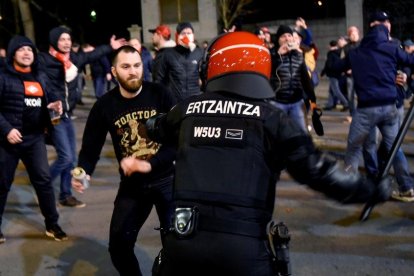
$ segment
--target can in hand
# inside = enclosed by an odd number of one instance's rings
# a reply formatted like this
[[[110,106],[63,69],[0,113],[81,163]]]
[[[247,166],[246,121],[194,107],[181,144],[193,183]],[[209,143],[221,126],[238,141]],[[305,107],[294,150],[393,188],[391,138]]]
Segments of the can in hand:
[[[77,167],[72,170],[72,177],[77,180],[81,182],[85,189],[87,189],[89,186],[89,179],[88,181],[86,173],[83,168],[79,167]]]

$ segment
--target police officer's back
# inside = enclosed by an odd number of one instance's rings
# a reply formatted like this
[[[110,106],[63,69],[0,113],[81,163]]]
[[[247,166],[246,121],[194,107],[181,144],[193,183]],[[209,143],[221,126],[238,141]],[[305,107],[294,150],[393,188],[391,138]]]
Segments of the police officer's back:
[[[166,116],[151,120],[148,124],[150,131],[165,143],[173,142],[178,146],[174,192],[176,207],[173,228],[164,241],[162,275],[274,275],[275,271],[266,236],[266,226],[271,220],[274,206],[275,186],[280,171],[285,167],[296,180],[324,193],[332,198],[345,203],[364,202],[372,196],[376,186],[371,182],[366,182],[360,175],[344,173],[335,162],[324,157],[314,146],[309,136],[285,114],[270,103],[274,95],[269,83],[271,63],[269,51],[255,35],[244,32],[235,32],[222,35],[211,42],[202,65],[202,78],[207,80],[205,93],[185,100],[173,108]],[[385,200],[388,196],[387,181],[382,181],[379,200]]]

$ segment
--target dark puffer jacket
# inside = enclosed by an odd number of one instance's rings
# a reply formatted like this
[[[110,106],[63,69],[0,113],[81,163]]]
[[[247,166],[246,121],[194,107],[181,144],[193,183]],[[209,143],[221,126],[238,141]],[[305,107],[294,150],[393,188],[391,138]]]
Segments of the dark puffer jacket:
[[[48,84],[50,93],[54,94],[62,101],[63,105],[64,114],[70,113],[76,105],[78,92],[78,77],[77,77],[68,83],[65,80],[65,73],[63,64],[54,57],[48,53],[39,53],[39,64],[41,69],[45,71],[49,80]],[[82,52],[77,53],[73,52],[70,53],[70,60],[79,70],[85,65],[99,59],[99,58],[112,52],[112,48],[108,45],[97,46],[94,51],[86,53]],[[55,48],[56,51],[60,51],[57,48],[57,42],[61,35],[61,34],[66,33],[70,34],[70,31],[59,26],[58,28],[52,29],[50,37],[50,45]]]
[[[201,49],[197,47],[192,51],[178,44],[175,48],[168,48],[163,51],[162,60],[158,60],[156,67],[153,68],[153,82],[161,83],[169,87],[172,91],[175,98],[179,102],[191,96],[201,94],[199,83],[199,63],[202,59],[203,53]]]
[[[275,101],[286,104],[295,103],[303,99],[305,95],[312,102],[316,102],[316,97],[306,66],[302,52],[295,51],[291,51],[283,55],[275,55],[272,60],[273,66],[277,68],[272,74],[276,74],[272,77],[271,84],[276,94]]]
[[[10,40],[7,53],[6,64],[0,73],[0,141],[5,141],[8,133],[14,128],[18,129],[21,132],[23,132],[23,117],[25,105],[24,85],[23,81],[35,81],[40,83],[46,96],[43,97],[42,112],[43,113],[41,122],[35,122],[36,125],[43,125],[45,128],[48,124],[46,106],[49,101],[51,102],[58,99],[47,93],[46,76],[38,71],[37,62],[37,51],[35,45],[28,38],[21,36],[15,36]],[[24,46],[29,46],[33,49],[34,57],[34,62],[29,73],[22,73],[15,70],[13,66],[13,58],[17,49],[18,49]],[[39,131],[43,130],[41,127]]]

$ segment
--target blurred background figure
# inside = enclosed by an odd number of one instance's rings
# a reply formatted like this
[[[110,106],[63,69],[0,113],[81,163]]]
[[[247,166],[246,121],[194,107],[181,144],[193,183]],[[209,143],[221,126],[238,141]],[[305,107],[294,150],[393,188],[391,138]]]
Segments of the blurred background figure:
[[[135,38],[131,38],[129,41],[129,45],[130,45],[136,49],[141,55],[143,64],[144,76],[144,81],[152,81],[152,63],[153,59],[151,54],[149,50],[144,46],[141,43],[139,39]]]
[[[188,22],[180,22],[176,28],[176,41],[177,45],[173,48],[169,48],[163,51],[162,57],[156,57],[157,60],[153,68],[153,78],[154,82],[161,83],[170,88],[177,102],[185,99],[191,96],[201,94],[201,82],[199,76],[199,63],[202,59],[203,55],[203,50],[195,44],[194,27]]]
[[[82,98],[82,94],[84,89],[86,85],[85,74],[85,68],[84,66],[80,68],[78,68],[78,99],[77,104],[82,105],[84,105]],[[77,42],[73,42],[72,47],[72,51],[76,53],[82,52],[83,51],[79,43]]]
[[[100,98],[106,91],[108,81],[111,81],[112,77],[110,68],[111,66],[108,58],[105,54],[103,56],[89,64],[90,74],[93,83],[96,99]],[[92,52],[95,48],[95,47],[87,43],[82,46],[82,48],[85,53]]]

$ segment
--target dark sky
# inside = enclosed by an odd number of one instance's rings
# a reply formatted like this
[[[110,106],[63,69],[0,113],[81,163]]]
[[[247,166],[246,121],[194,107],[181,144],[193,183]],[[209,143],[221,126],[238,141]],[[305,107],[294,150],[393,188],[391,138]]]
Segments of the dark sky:
[[[249,9],[253,11],[250,15],[246,15],[243,19],[243,23],[252,23],[276,20],[279,19],[292,19],[300,16],[306,19],[317,19],[331,17],[343,17],[345,14],[345,0],[321,0],[322,4],[321,6],[317,5],[318,0],[289,0],[285,1],[265,0],[255,0],[249,5]],[[274,7],[270,7],[270,2]]]
[[[140,0],[118,0],[114,1],[90,0],[68,0],[64,1],[52,0],[35,0],[42,6],[51,13],[59,15],[59,18],[72,28],[74,38],[82,42],[101,43],[107,42],[112,33],[122,36],[128,36],[126,29],[132,24],[141,24],[140,11]],[[303,0],[273,1],[272,5],[276,5],[276,8],[269,7],[271,1],[267,0],[254,0],[247,9],[254,11],[252,13],[241,17],[242,24],[247,24],[285,18],[294,18],[301,16],[308,19],[328,17],[340,16],[344,16],[344,0],[321,0],[325,3],[321,8],[316,4],[316,0]],[[38,41],[43,41],[48,38],[45,31],[58,24],[58,21],[46,15],[44,11],[36,14],[36,25],[38,25],[39,35]],[[95,10],[97,14],[96,22],[90,22],[90,10]],[[330,6],[329,2],[335,3],[335,6]]]
[[[32,9],[35,22],[37,40],[39,44],[43,44],[44,41],[47,42],[48,30],[63,23],[71,28],[73,39],[82,42],[88,42],[93,44],[108,43],[112,34],[124,37],[128,35],[127,28],[133,24],[141,24],[140,0],[118,0],[114,1],[82,0],[70,0],[66,1],[46,0],[37,0],[40,6],[44,7],[43,12],[36,9]],[[96,20],[94,23],[91,19],[90,13],[93,9],[97,12]]]
[[[141,25],[141,13],[140,0],[64,0],[34,0],[38,5],[31,5],[35,25],[36,41],[40,49],[47,47],[49,30],[54,27],[63,24],[69,26],[72,30],[72,35],[75,40],[82,43],[87,42],[94,44],[108,43],[111,34],[126,37],[129,35],[127,28],[133,24],[137,24]],[[308,19],[344,16],[344,0],[320,0],[324,2],[323,7],[318,7],[315,0],[290,0],[286,1],[264,0],[255,0],[247,8],[253,12],[240,17],[239,21],[243,24],[252,24],[260,22],[286,18],[296,18],[298,15]],[[6,37],[12,35],[14,28],[13,19],[6,27],[4,19],[0,24],[0,32],[10,30],[4,34],[0,34],[0,41]],[[91,10],[95,10],[97,14],[96,21],[92,22],[90,16]],[[10,3],[10,0],[1,0],[0,5],[2,2],[1,10],[6,9],[5,3]],[[271,1],[275,8],[269,6]],[[9,15],[13,14],[9,7]]]

